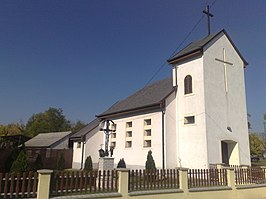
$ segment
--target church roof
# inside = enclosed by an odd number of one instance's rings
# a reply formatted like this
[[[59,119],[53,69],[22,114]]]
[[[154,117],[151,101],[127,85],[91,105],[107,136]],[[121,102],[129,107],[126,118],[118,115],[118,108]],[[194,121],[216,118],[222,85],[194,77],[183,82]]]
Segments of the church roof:
[[[101,121],[101,119],[100,118],[96,118],[83,128],[82,129],[71,136],[70,139],[73,140],[84,141],[82,140],[86,138],[84,136],[88,133],[90,132],[97,127],[98,127]]]
[[[224,29],[220,31],[209,35],[206,37],[197,41],[191,43],[167,60],[170,64],[182,61],[184,61],[195,56],[202,55],[203,53],[203,49],[207,44],[220,35],[220,33],[221,33],[225,34],[233,46],[236,51],[243,61],[245,66],[248,65],[248,64],[234,44],[229,36],[225,30]]]
[[[174,87],[172,85],[172,80],[171,78],[167,78],[162,80],[154,82],[154,83],[146,86],[138,91],[132,95],[123,100],[119,101],[112,106],[107,110],[96,117],[104,118],[113,115],[127,113],[142,110],[149,108],[159,107],[157,108],[159,108],[162,102],[168,95],[174,91]]]

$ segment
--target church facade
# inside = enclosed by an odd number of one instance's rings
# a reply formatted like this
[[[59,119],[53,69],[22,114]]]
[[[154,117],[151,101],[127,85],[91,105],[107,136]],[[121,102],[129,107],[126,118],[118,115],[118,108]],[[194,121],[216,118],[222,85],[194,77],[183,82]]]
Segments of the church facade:
[[[98,125],[101,120],[112,119],[117,126],[116,132],[110,136],[110,145],[115,148],[113,155],[116,164],[123,157],[128,168],[144,168],[148,151],[151,149],[157,168],[174,168],[178,167],[197,168],[209,168],[214,165],[223,163],[229,165],[250,165],[250,159],[247,118],[244,72],[247,63],[238,50],[224,29],[188,45],[167,61],[172,67],[173,76],[147,86],[125,99],[118,102],[101,114],[87,126],[71,138],[74,142],[73,168],[81,168],[87,156],[91,156],[96,167],[99,157],[98,150],[105,141],[104,133],[99,131]]]

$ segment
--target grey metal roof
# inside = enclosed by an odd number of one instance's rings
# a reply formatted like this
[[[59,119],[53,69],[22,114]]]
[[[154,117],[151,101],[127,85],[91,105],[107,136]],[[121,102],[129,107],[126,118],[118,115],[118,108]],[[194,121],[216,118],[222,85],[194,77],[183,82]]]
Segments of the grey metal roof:
[[[191,43],[187,46],[178,52],[166,61],[168,61],[168,63],[176,62],[174,61],[177,60],[184,58],[185,59],[187,55],[188,56],[194,53],[199,52],[203,53],[203,49],[204,47],[221,33],[224,33],[227,37],[233,46],[236,51],[243,61],[245,66],[248,65],[248,64],[234,44],[229,36],[225,30],[224,29],[220,31],[209,35],[210,36],[204,37],[204,38],[197,41]]]
[[[25,146],[28,147],[49,147],[63,139],[71,134],[71,131],[66,131],[68,132],[57,132],[45,133],[41,133],[31,139],[26,142],[25,141]]]
[[[112,106],[107,110],[96,117],[105,117],[105,116],[128,111],[135,110],[141,108],[147,107],[160,104],[174,89],[172,85],[172,78],[167,78],[162,80],[154,82],[155,83],[146,86],[138,91],[132,95],[121,101],[119,101]]]
[[[82,137],[84,136],[91,131],[97,127],[98,127],[101,121],[101,119],[100,118],[96,118],[83,128],[79,131],[74,134],[70,137],[71,140],[80,139],[84,138]]]

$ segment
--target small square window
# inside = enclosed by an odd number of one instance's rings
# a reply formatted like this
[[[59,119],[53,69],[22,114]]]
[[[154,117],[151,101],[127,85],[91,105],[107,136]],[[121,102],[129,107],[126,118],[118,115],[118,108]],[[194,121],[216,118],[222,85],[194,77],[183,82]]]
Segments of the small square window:
[[[151,140],[144,140],[144,147],[151,147]]]
[[[144,136],[151,136],[151,129],[148,129],[144,131]]]
[[[132,146],[132,141],[126,141],[125,147],[127,148],[131,148]]]
[[[195,122],[195,116],[187,116],[189,117],[185,117],[184,120],[184,124],[194,124]]]
[[[114,148],[116,147],[116,142],[111,142],[111,147]]]
[[[132,127],[132,122],[126,122],[126,128],[128,128]]]
[[[116,138],[116,133],[112,133],[111,136],[111,138]]]
[[[144,125],[147,126],[147,125],[151,125],[151,119],[145,119],[144,121]]]
[[[77,144],[77,148],[81,148],[81,142],[78,142]]]
[[[126,137],[132,137],[132,131],[127,131],[126,133]]]

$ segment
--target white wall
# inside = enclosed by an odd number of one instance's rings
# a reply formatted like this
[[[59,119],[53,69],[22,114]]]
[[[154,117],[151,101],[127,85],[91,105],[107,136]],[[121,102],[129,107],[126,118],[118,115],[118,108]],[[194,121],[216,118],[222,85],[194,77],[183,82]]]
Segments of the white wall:
[[[94,129],[86,135],[86,140],[84,144],[83,163],[84,166],[85,161],[88,156],[91,156],[93,162],[93,166],[94,168],[98,168],[98,163],[99,155],[98,150],[100,149],[100,145],[103,144],[104,144],[104,137],[103,132],[99,132],[97,127]],[[73,159],[72,168],[79,169],[81,168],[82,154],[83,147],[83,143],[81,141],[81,147],[79,148],[77,148],[78,142],[74,142],[73,149]]]
[[[177,162],[178,158],[177,143],[177,130],[176,107],[176,92],[174,92],[166,99],[165,122],[165,160],[166,164],[165,167],[168,168],[175,168],[178,166]]]
[[[176,102],[177,112],[177,122],[178,126],[177,131],[177,137],[178,165],[179,167],[198,168],[204,168],[208,167],[207,146],[205,112],[204,92],[203,75],[203,60],[202,56],[188,62],[181,64],[177,65],[177,73],[178,93]],[[192,77],[193,92],[190,94],[184,95],[184,79],[187,75],[191,75]],[[184,116],[195,116],[195,124],[184,124]]]
[[[114,150],[115,165],[122,157],[125,160],[127,167],[133,169],[137,169],[144,168],[147,156],[149,150],[152,150],[152,154],[156,165],[158,169],[162,167],[162,125],[162,115],[161,111],[156,112],[127,117],[126,118],[116,119],[112,120],[117,124],[116,139],[116,147]],[[152,133],[151,134],[152,146],[147,148],[143,146],[144,142],[144,119],[151,119],[151,129]],[[126,122],[129,122],[132,121],[132,148],[125,148],[126,134]]]
[[[213,43],[206,47],[206,51],[204,53],[204,78],[206,113],[208,144],[209,163],[222,163],[221,150],[221,140],[231,140],[237,142],[236,148],[234,150],[233,157],[230,162],[230,164],[246,164],[250,165],[249,144],[248,138],[247,117],[246,104],[245,87],[243,62],[225,35],[221,35],[221,38]],[[226,55],[226,61],[233,63],[233,66],[227,65],[228,94],[226,96],[225,88],[224,71],[224,67],[223,63],[218,62],[215,58],[223,59],[223,48],[225,49]],[[227,126],[231,127],[233,131],[231,132],[227,130]],[[236,154],[239,153],[240,157],[238,159]]]

